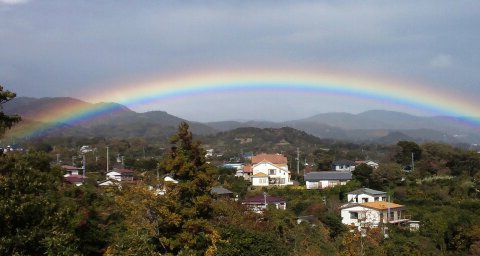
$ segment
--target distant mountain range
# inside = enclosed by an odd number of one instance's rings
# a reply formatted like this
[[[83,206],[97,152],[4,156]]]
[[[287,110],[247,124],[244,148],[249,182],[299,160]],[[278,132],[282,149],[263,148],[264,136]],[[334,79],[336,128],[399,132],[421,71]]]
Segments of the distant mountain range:
[[[323,139],[331,139],[347,141],[392,144],[400,140],[411,140],[419,142],[436,141],[454,144],[459,143],[480,144],[480,130],[461,122],[459,118],[439,116],[433,117],[421,117],[399,112],[379,110],[367,111],[359,114],[339,113],[329,113],[319,114],[308,118],[283,122],[254,121],[242,122],[232,121],[201,123],[189,121],[169,114],[163,111],[153,111],[142,113],[138,113],[120,104],[114,103],[102,103],[92,104],[73,98],[60,97],[56,98],[35,98],[19,97],[3,105],[4,113],[21,115],[24,121],[19,127],[49,121],[43,118],[45,112],[74,105],[80,108],[109,108],[108,114],[87,122],[73,125],[68,123],[56,125],[69,129],[61,129],[61,135],[99,136],[116,138],[147,137],[169,136],[175,132],[178,125],[183,121],[189,122],[192,132],[201,135],[210,135],[244,127],[263,128],[275,128],[290,127],[307,133]]]

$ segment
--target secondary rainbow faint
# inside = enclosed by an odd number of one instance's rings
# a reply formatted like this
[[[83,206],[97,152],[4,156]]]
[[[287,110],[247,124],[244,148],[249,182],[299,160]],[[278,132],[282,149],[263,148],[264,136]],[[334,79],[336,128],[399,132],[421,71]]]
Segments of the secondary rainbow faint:
[[[368,77],[355,74],[332,72],[321,72],[317,70],[243,70],[223,71],[219,70],[195,73],[193,72],[165,78],[153,79],[128,84],[107,86],[103,91],[97,90],[85,99],[89,102],[113,102],[121,104],[133,109],[146,105],[151,106],[184,98],[195,97],[217,93],[246,92],[299,92],[311,94],[346,96],[374,102],[379,102],[416,109],[425,112],[454,117],[461,117],[463,121],[472,126],[480,127],[480,121],[478,117],[479,103],[472,100],[466,100],[464,96],[445,90],[440,90],[435,86],[375,77]],[[44,122],[17,132],[16,137],[30,137],[46,133],[62,125],[75,125],[99,118],[118,109],[98,104],[88,107],[81,105],[70,105],[44,113],[38,118]]]

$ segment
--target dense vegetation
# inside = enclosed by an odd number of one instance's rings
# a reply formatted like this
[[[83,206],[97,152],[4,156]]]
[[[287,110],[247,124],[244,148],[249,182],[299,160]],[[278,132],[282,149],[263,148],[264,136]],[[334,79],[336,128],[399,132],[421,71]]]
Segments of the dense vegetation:
[[[480,255],[480,153],[443,144],[427,143],[420,145],[406,140],[389,147],[318,141],[308,150],[303,150],[302,155],[315,170],[326,170],[334,159],[344,158],[361,159],[374,155],[382,163],[377,170],[361,164],[355,171],[353,181],[344,186],[323,190],[305,190],[300,187],[250,189],[244,180],[233,176],[231,170],[215,167],[213,159],[206,159],[202,144],[195,140],[186,123],[182,123],[166,149],[153,142],[140,139],[107,141],[102,138],[59,138],[26,144],[28,151],[4,153],[0,157],[0,255],[269,255]],[[377,229],[370,229],[365,236],[348,230],[341,222],[338,207],[345,202],[345,194],[362,186],[387,191],[395,202],[405,204],[412,219],[421,221],[419,232],[411,232],[401,227],[390,226],[388,239]],[[210,188],[220,184],[242,196],[264,192],[286,198],[287,211],[269,209],[262,215],[246,211],[234,200],[218,198],[210,194]],[[104,177],[106,146],[124,157],[125,165],[139,173],[137,182],[102,188],[97,186],[96,180]],[[58,154],[78,165],[77,150],[79,145],[91,145],[98,150],[87,153],[88,182],[78,187],[65,183],[62,178],[62,170],[57,166]],[[290,146],[288,153],[294,159],[296,146],[294,134],[287,136],[283,130],[278,132]],[[14,125],[18,118],[3,115],[1,125],[4,129]],[[165,184],[156,177],[168,174],[181,182]],[[2,88],[0,92],[2,103],[16,96]],[[162,196],[155,193],[159,187],[165,187],[167,192]],[[297,223],[298,216],[304,216],[308,221]],[[409,172],[402,171],[409,165]],[[302,169],[308,166],[303,162]]]

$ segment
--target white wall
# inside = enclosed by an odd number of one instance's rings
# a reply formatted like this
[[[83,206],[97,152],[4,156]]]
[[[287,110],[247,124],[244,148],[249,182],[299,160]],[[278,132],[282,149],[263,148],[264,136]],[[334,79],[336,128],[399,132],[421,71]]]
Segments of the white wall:
[[[335,168],[336,171],[349,171],[351,172],[355,170],[355,166],[347,166],[343,165],[343,166],[336,165]]]
[[[347,208],[341,210],[342,223],[346,225],[352,225],[359,226],[362,222],[362,224],[367,225],[374,227],[378,226],[380,222],[380,212],[376,210],[371,209],[360,206],[356,206],[354,207]],[[351,213],[351,212],[355,212],[359,215],[357,219],[352,218]]]
[[[269,185],[269,181],[267,176],[263,177],[251,177],[252,185],[255,186],[267,186]]]

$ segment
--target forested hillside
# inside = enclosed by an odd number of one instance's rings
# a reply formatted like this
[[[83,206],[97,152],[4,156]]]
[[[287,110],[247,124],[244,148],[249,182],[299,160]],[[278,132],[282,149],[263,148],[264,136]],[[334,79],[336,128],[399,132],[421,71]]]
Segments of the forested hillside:
[[[0,255],[278,255],[480,255],[480,154],[475,150],[458,148],[445,144],[404,141],[388,146],[366,145],[322,140],[291,128],[273,129],[246,128],[220,135],[225,145],[216,145],[212,137],[203,137],[204,141],[217,149],[239,151],[272,152],[301,149],[301,172],[309,168],[321,171],[329,168],[334,160],[342,158],[366,159],[374,156],[380,163],[377,170],[365,165],[358,166],[353,173],[354,179],[345,185],[321,190],[305,190],[301,175],[294,177],[301,185],[284,187],[255,188],[242,178],[233,176],[234,171],[212,164],[226,159],[215,156],[210,160],[205,157],[205,144],[200,143],[189,130],[189,125],[183,122],[168,142],[149,141],[139,138],[124,140],[109,140],[101,137],[83,138],[52,138],[25,144],[24,150],[6,150],[0,157]],[[404,227],[392,225],[388,226],[388,238],[377,228],[367,229],[365,233],[353,231],[341,223],[339,207],[346,203],[345,193],[363,187],[386,191],[392,201],[405,205],[410,219],[420,221],[420,230],[412,232]],[[135,171],[135,180],[116,186],[99,186],[97,182],[105,178],[105,149],[124,157],[124,167]],[[86,179],[81,187],[65,182],[59,160],[79,166],[78,145],[88,145],[95,149],[84,153],[87,160]],[[261,214],[249,211],[240,204],[245,197],[264,194],[285,198],[287,205],[286,211],[271,207]],[[220,185],[238,195],[238,200],[211,195],[211,188]],[[1,127],[6,129],[18,122],[18,117],[2,115]],[[4,99],[0,104],[16,96],[11,92],[1,90]],[[163,180],[167,175],[179,183],[169,183]],[[289,160],[295,162],[295,154]],[[307,219],[299,224],[298,219]]]

